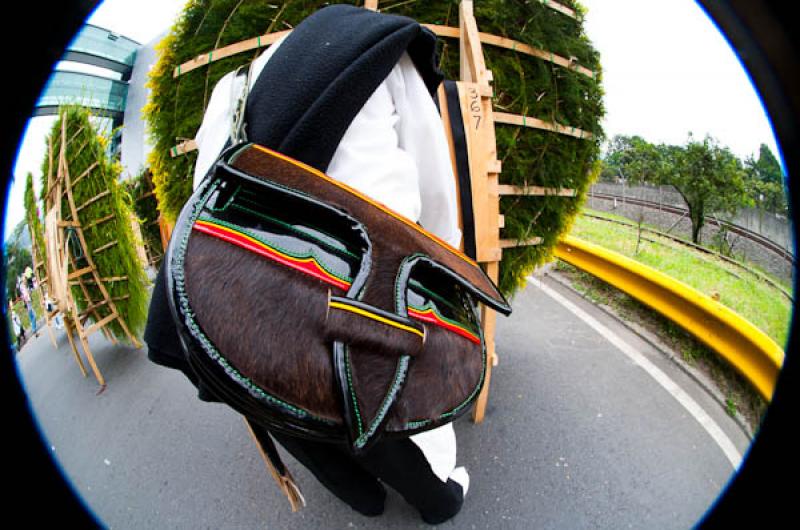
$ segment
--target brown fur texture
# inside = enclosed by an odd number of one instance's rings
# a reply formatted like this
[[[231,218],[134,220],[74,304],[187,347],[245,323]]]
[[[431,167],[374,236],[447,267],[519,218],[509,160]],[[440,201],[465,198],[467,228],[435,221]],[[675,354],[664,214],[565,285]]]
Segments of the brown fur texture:
[[[190,238],[186,262],[186,288],[197,321],[209,338],[239,372],[272,395],[324,418],[341,421],[329,346],[323,340],[329,286],[293,270],[277,266],[250,252],[205,234],[194,233]]]
[[[399,400],[393,409],[387,429],[392,430],[401,430],[408,422],[437,418],[459,406],[472,392],[476,390],[482,375],[483,367],[481,346],[443,328],[426,323],[426,344],[422,354],[411,359],[406,382]]]

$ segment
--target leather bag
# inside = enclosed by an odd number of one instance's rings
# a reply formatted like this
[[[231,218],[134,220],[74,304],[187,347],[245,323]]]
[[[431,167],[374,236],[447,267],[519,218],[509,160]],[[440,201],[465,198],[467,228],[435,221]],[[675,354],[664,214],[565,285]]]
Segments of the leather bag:
[[[249,418],[279,432],[318,440],[347,441],[354,452],[364,451],[381,436],[406,436],[448,423],[469,409],[482,388],[487,361],[477,306],[479,301],[506,315],[512,310],[502,294],[474,261],[399,214],[309,166],[251,142],[227,149],[184,207],[178,219],[166,255],[166,276],[169,305],[188,361],[200,379],[224,401]]]

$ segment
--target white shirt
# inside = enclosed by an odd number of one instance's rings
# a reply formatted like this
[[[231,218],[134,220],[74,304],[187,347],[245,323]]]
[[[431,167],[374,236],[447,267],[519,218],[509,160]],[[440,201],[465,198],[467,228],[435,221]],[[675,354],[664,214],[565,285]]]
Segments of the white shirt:
[[[456,248],[460,245],[461,232],[458,226],[456,192],[448,146],[440,116],[427,88],[408,55],[404,53],[398,63],[366,102],[345,133],[326,171],[328,175],[362,192],[422,226]],[[214,88],[200,128],[195,139],[199,150],[194,175],[194,188],[198,186],[221,152],[232,132],[232,117],[245,79],[232,72],[222,78]],[[456,439],[452,424],[409,437],[424,454],[436,476],[444,482],[449,478],[459,483],[466,495],[469,483],[468,474],[463,467],[456,468]],[[249,89],[253,86],[264,66],[286,37],[282,37],[267,50],[252,64]]]

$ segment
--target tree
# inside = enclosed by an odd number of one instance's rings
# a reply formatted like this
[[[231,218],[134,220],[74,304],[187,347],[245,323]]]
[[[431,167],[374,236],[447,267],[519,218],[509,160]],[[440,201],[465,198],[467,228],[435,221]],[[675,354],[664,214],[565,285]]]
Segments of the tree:
[[[686,203],[692,225],[692,241],[699,244],[701,230],[708,214],[724,212],[733,213],[739,207],[744,205],[746,200],[744,176],[744,171],[741,161],[726,147],[720,146],[716,140],[707,135],[702,141],[697,141],[690,135],[685,147],[669,146],[659,146],[662,158],[660,182],[674,186]]]
[[[658,176],[661,171],[662,158],[658,147],[637,136],[616,135],[610,142],[604,161],[604,167],[603,174],[608,181],[615,177],[624,179],[629,183],[652,183],[658,180]]]
[[[4,246],[4,253],[6,280],[6,288],[9,298],[15,297],[16,283],[17,278],[22,274],[26,267],[32,266],[32,260],[30,250],[25,247],[23,239],[25,235],[26,221],[21,221],[14,229],[10,235]]]
[[[754,202],[760,208],[772,212],[786,214],[788,209],[787,193],[785,187],[785,179],[780,164],[776,158],[765,144],[761,143],[758,160],[751,156],[747,158],[744,164],[745,168],[747,192]]]

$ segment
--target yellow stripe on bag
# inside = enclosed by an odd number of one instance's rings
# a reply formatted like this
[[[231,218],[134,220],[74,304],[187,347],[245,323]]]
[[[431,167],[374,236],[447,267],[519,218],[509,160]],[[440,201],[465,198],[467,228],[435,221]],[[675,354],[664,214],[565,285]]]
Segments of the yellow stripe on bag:
[[[365,317],[417,335],[424,339],[424,333],[417,329],[388,319],[376,314],[363,309],[339,302],[332,301],[328,304],[332,308],[348,311]]]

